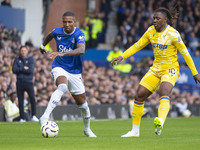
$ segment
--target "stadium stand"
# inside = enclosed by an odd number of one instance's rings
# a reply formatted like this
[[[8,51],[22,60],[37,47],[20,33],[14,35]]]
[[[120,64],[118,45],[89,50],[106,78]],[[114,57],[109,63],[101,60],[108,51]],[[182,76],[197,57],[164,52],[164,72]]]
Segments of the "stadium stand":
[[[134,57],[129,60],[132,65],[133,70],[128,75],[112,69],[107,66],[106,61],[106,57],[109,51],[108,50],[102,51],[91,49],[87,49],[84,59],[83,77],[86,88],[87,99],[90,105],[109,104],[127,104],[133,99],[140,79],[152,64],[152,60],[150,48],[146,47],[146,51],[139,53]],[[118,10],[116,11],[118,29],[116,39],[121,38],[121,47],[124,48],[131,44],[128,38],[132,37],[132,44],[141,36],[149,25],[152,24],[151,19],[153,10],[161,6],[169,7],[169,2],[166,0],[122,0]],[[20,32],[13,28],[13,30],[9,30],[3,23],[0,23],[0,102],[0,106],[3,106],[8,97],[10,91],[16,91],[16,85],[15,87],[16,77],[12,72],[12,68],[11,67],[14,59],[19,51],[19,47],[21,46],[20,36]],[[196,62],[200,61],[199,53],[200,53],[199,41],[200,35],[200,13],[198,8],[200,8],[200,1],[192,1],[189,4],[186,0],[183,4],[180,0],[176,0],[180,16],[176,24],[175,28],[180,31],[181,35],[192,55],[196,57]],[[41,55],[38,48],[29,43],[27,45],[29,49],[30,55],[34,56],[35,62],[34,83],[37,105],[40,106],[46,106],[51,94],[56,88],[54,84],[50,73],[51,67],[51,60]],[[199,96],[200,97],[199,91],[194,84],[183,84],[180,82],[173,91],[171,97],[171,104],[175,106],[180,101],[182,97],[186,98],[187,103],[191,105],[194,104],[200,104]],[[86,18],[86,24],[89,31],[86,32],[94,31],[94,29],[90,29],[89,20],[93,23],[97,23],[95,28],[104,27],[99,29],[98,30],[99,42],[105,42],[105,36],[108,29],[109,20],[107,16],[110,12],[111,3],[107,4],[104,0],[102,0],[101,11],[92,17]],[[67,92],[58,105],[64,105],[75,104],[73,97]],[[144,105],[155,105],[159,103],[159,97],[157,93],[155,93],[148,98]],[[91,39],[92,36],[94,41],[98,33],[94,32],[89,34]],[[181,67],[185,69],[185,66],[184,60],[180,57]],[[87,48],[96,48],[97,44],[93,45]],[[184,73],[192,74],[188,70]],[[149,57],[141,58],[145,56],[151,56]],[[113,40],[112,45],[115,45]],[[101,19],[97,18],[98,15]]]

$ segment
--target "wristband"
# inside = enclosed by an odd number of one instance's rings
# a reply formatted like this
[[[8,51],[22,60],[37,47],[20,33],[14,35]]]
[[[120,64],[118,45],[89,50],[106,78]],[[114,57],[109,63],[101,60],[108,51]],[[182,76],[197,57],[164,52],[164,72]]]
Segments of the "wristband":
[[[197,74],[195,75],[193,76],[195,76],[199,75]]]
[[[119,56],[122,57],[123,60],[123,56],[121,55]]]
[[[45,49],[45,47],[42,43],[40,47],[41,49]]]

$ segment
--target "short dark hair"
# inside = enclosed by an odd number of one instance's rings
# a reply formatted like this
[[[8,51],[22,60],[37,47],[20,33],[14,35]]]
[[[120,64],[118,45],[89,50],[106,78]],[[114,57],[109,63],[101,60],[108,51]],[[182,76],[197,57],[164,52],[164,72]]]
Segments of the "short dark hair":
[[[27,47],[23,45],[22,45],[19,50],[21,51],[22,48],[26,48],[27,50]]]
[[[73,12],[69,11],[65,12],[63,15],[63,17],[66,16],[73,16],[71,17],[75,18],[75,16]]]
[[[9,96],[11,97],[15,94],[17,93],[14,91],[12,93],[11,92]]]

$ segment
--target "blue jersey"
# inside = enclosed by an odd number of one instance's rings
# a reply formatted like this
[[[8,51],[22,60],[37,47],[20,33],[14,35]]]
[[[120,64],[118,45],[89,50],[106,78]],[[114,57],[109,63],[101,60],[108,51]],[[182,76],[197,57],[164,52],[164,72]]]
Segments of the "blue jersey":
[[[84,43],[85,45],[85,38],[84,34],[80,29],[75,27],[74,31],[70,34],[65,33],[64,28],[65,27],[61,27],[59,28],[55,28],[51,33],[51,34],[56,41],[57,45],[57,52],[62,53],[64,53],[68,51],[72,51],[77,48],[77,44],[80,43]],[[64,57],[57,56],[54,60],[52,64],[52,68],[59,67],[63,68],[65,70],[70,73],[74,74],[78,74],[82,72],[82,63],[81,56],[62,56]]]

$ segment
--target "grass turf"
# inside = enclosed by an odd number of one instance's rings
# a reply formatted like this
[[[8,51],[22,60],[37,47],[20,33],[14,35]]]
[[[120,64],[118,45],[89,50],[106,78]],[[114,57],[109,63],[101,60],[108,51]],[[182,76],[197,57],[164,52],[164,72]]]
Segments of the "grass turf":
[[[91,122],[91,127],[94,132],[99,138],[89,138],[83,135],[83,125],[82,121],[60,121],[56,123],[59,125],[59,133],[58,137],[52,138],[43,138],[40,132],[40,125],[34,122],[18,123],[0,123],[0,150],[64,150],[80,150],[84,149],[91,150],[131,150],[129,149],[138,150],[200,150],[200,117],[194,117],[190,118],[167,118],[164,128],[160,136],[155,135],[154,130],[153,122],[153,118],[142,118],[141,126],[140,131],[140,138],[121,138],[120,135],[127,133],[131,128],[131,119],[125,120],[95,120]]]

